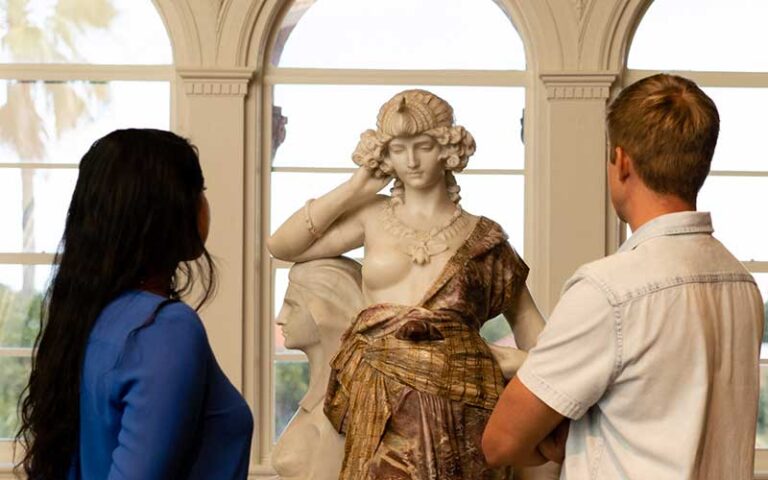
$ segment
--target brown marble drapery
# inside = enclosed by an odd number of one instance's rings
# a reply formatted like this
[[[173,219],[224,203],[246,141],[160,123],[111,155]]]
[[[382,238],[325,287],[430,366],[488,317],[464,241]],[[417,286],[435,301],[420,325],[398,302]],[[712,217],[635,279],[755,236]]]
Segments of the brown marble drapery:
[[[483,428],[504,386],[503,375],[479,333],[480,326],[487,320],[514,308],[528,273],[528,268],[506,241],[506,236],[498,224],[482,217],[464,243],[448,262],[441,274],[418,305],[375,304],[363,310],[345,335],[340,350],[332,361],[332,371],[324,409],[335,428],[346,435],[345,458],[340,480],[438,479],[442,480],[499,479],[508,478],[508,469],[492,469],[486,465],[479,445]]]

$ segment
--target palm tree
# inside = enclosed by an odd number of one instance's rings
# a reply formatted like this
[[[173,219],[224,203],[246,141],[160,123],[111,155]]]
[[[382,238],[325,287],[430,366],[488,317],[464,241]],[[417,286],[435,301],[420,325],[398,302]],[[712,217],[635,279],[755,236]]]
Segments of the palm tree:
[[[5,57],[14,63],[82,63],[82,58],[78,53],[77,39],[80,32],[90,29],[107,29],[117,13],[109,0],[58,0],[53,8],[47,11],[36,0],[0,0],[0,9],[6,12],[6,25],[0,25],[0,45]],[[94,99],[98,102],[107,102],[108,90],[102,85],[91,85],[87,88],[73,88],[72,84],[61,82],[40,82],[20,81],[5,84],[7,103],[0,108],[0,142],[10,145],[22,161],[33,162],[46,160],[47,138],[56,137],[74,127],[89,114],[88,101]],[[34,230],[34,170],[21,168],[22,192],[22,250],[28,252],[36,250]],[[24,271],[22,292],[29,295],[34,291],[34,266],[25,266]],[[33,16],[46,18],[43,22],[33,22]],[[36,101],[36,97],[44,98],[44,102]]]

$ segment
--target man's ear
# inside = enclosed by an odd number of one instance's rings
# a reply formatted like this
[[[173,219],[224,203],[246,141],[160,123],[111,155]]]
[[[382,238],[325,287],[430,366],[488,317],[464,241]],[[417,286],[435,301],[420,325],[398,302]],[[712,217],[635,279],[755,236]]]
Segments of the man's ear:
[[[614,153],[614,162],[617,172],[619,180],[623,182],[627,180],[628,177],[635,174],[633,162],[631,158],[623,148],[616,145]]]

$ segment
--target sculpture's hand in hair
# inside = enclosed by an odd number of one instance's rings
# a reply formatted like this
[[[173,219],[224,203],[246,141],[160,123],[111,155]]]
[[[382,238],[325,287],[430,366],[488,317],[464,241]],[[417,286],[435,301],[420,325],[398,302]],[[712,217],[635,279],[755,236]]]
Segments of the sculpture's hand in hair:
[[[393,176],[387,176],[380,171],[371,169],[365,166],[360,166],[348,180],[348,184],[355,194],[356,199],[364,203],[374,199],[377,193],[387,186],[392,180]]]

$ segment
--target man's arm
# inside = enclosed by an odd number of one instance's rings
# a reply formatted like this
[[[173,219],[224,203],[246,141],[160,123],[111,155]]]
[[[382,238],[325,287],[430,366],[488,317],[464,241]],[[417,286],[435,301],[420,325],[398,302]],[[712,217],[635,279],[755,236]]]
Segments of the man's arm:
[[[549,460],[538,447],[563,421],[564,417],[543,402],[531,392],[515,377],[507,386],[501,396],[486,426],[482,441],[482,447],[488,464],[493,467],[505,465],[524,466],[541,465]]]
[[[514,379],[507,385],[488,422],[483,439],[483,451],[490,465],[497,466],[510,464],[518,467],[542,464],[548,459],[557,460],[564,454],[564,444],[567,437],[567,419],[579,419],[600,399],[612,380],[616,369],[620,367],[616,329],[617,317],[603,292],[592,282],[578,279],[570,282],[533,348]]]

